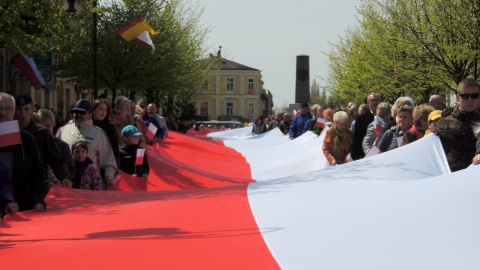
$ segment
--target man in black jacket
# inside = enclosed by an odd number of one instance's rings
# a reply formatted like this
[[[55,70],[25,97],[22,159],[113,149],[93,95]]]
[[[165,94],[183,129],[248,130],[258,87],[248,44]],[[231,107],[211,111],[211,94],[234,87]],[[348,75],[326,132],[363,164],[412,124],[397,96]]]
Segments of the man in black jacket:
[[[435,133],[439,136],[451,170],[453,172],[466,168],[472,164],[476,151],[477,138],[475,134],[474,129],[480,125],[480,113],[479,109],[480,101],[480,85],[476,79],[465,79],[458,84],[456,96],[458,102],[452,110],[445,110],[441,120],[437,124]]]
[[[363,139],[366,134],[368,125],[373,122],[376,111],[378,104],[382,102],[381,94],[373,92],[368,96],[367,103],[370,109],[365,112],[359,115],[355,121],[354,130],[354,136],[351,156],[353,160],[357,160],[363,158],[365,154],[362,147]]]
[[[0,158],[3,163],[7,165],[12,174],[12,182],[14,202],[18,204],[18,210],[21,211],[34,209],[38,211],[45,211],[46,207],[44,200],[45,196],[46,171],[40,156],[35,139],[31,134],[20,128],[21,144],[11,145],[0,148]],[[9,94],[0,92],[0,123],[11,121],[13,120],[15,109],[15,99]],[[11,199],[7,199],[5,203],[11,202]],[[17,210],[15,206],[14,209],[10,209],[9,212],[13,210]],[[2,212],[9,209],[1,209]]]

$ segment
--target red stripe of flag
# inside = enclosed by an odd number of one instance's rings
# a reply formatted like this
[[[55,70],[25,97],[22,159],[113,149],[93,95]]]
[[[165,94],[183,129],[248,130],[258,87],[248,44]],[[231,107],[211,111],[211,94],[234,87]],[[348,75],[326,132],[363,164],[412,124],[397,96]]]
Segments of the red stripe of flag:
[[[381,128],[379,122],[378,123],[376,116],[374,119],[374,122],[373,122],[375,134],[378,136],[381,132]]]
[[[21,144],[21,137],[19,125],[17,120],[13,120],[15,121],[11,121],[0,123],[0,147],[3,147],[12,145]]]

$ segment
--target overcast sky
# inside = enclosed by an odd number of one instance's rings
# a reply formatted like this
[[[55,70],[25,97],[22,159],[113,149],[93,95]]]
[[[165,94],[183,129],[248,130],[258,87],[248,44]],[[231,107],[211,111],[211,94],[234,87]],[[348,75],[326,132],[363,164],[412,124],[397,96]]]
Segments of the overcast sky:
[[[205,11],[201,18],[201,23],[206,26],[210,26],[212,30],[207,36],[206,45],[210,47],[210,53],[217,52],[218,46],[222,46],[222,56],[239,63],[261,70],[265,89],[272,91],[275,107],[283,107],[295,101],[295,79],[296,55],[305,54],[310,56],[310,79],[316,78],[320,84],[318,77],[327,78],[328,58],[324,53],[330,52],[332,47],[329,43],[337,43],[339,35],[344,35],[345,31],[358,25],[356,8],[360,5],[361,0],[301,0],[291,1],[279,0],[275,1],[253,0],[234,1],[230,0],[198,0],[199,5],[205,6]]]

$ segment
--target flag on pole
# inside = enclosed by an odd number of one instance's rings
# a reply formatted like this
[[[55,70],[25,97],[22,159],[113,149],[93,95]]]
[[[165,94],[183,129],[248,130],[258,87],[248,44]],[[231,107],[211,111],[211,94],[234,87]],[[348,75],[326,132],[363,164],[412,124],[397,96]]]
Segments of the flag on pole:
[[[116,32],[121,36],[128,42],[132,40],[149,49],[150,49],[151,53],[155,52],[155,47],[149,35],[156,35],[159,33],[153,29],[145,22],[143,18],[138,18],[138,19],[128,24]]]
[[[11,121],[0,123],[0,147],[3,147],[12,145],[21,144],[21,135],[18,120],[13,120],[15,121]]]
[[[323,118],[318,117],[316,122],[316,126],[320,128],[324,128],[326,123],[326,120]]]
[[[141,148],[137,149],[136,157],[135,161],[135,165],[142,165],[143,163],[144,158],[145,154],[145,149],[139,149]]]
[[[46,84],[44,80],[33,59],[27,55],[23,53],[18,53],[12,58],[12,62],[20,71],[19,77],[25,77],[33,87],[37,90],[41,88]]]
[[[147,130],[146,131],[146,135],[150,140],[154,140],[155,136],[156,133],[158,129],[154,124],[150,123]]]

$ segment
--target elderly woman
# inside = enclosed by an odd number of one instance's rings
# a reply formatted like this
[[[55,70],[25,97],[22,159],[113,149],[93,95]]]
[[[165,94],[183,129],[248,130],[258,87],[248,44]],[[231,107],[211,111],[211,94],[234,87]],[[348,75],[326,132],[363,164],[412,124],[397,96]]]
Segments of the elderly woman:
[[[344,163],[348,154],[350,154],[353,142],[353,135],[352,131],[348,128],[348,114],[343,111],[337,111],[333,116],[333,124],[331,128],[327,129],[325,137],[322,148],[325,155],[330,165],[335,165]]]
[[[373,146],[377,144],[384,134],[388,128],[390,124],[391,120],[391,109],[392,105],[386,102],[381,102],[377,107],[376,114],[374,117],[374,121],[368,125],[366,135],[363,140],[362,147],[366,155]]]
[[[387,130],[383,136],[378,143],[378,147],[380,151],[384,152],[398,148],[403,140],[403,136],[406,131],[410,130],[413,122],[412,117],[413,107],[409,105],[404,105],[397,109],[396,117],[396,121],[397,125]]]

